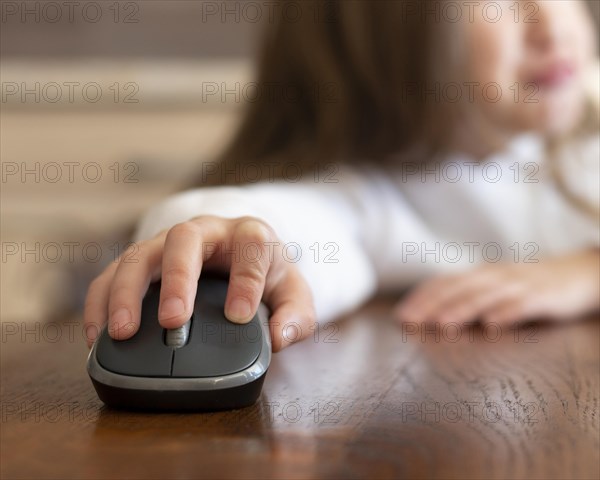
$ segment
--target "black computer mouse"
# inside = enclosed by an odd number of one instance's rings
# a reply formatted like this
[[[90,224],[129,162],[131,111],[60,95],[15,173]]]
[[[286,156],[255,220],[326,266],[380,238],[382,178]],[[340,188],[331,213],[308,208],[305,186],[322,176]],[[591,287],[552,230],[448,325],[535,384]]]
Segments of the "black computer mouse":
[[[160,283],[152,283],[143,301],[139,331],[130,339],[119,341],[112,339],[105,327],[90,351],[87,364],[88,373],[100,399],[109,406],[120,408],[150,410],[215,410],[239,408],[253,404],[259,397],[271,358],[271,347],[267,309],[262,303],[254,318],[247,324],[242,325],[229,322],[223,314],[228,282],[227,278],[202,274],[200,279],[192,317],[182,328],[167,330],[160,326],[158,319]]]

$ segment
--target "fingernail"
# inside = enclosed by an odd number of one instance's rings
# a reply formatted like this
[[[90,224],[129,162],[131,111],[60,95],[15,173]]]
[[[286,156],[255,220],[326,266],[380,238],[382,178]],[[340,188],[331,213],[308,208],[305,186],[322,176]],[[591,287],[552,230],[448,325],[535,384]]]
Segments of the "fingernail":
[[[183,302],[180,298],[176,297],[172,297],[163,301],[160,306],[159,315],[160,319],[165,320],[179,316],[183,314],[185,310],[185,307]]]
[[[231,321],[236,323],[240,323],[245,322],[249,319],[252,313],[250,304],[246,300],[242,298],[235,298],[231,303],[227,311],[227,318]]]
[[[129,328],[131,328],[132,322],[132,317],[130,312],[127,308],[123,307],[116,310],[113,314],[111,318],[111,336],[114,338],[119,336],[118,332],[125,331]]]

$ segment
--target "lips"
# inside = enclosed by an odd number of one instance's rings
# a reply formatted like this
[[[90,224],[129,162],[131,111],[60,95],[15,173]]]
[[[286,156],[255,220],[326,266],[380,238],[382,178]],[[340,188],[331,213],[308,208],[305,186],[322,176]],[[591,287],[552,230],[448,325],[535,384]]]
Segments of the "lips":
[[[533,78],[533,82],[543,89],[548,89],[560,87],[568,83],[574,78],[576,71],[574,63],[566,61],[560,61],[552,64],[540,71],[540,73]]]

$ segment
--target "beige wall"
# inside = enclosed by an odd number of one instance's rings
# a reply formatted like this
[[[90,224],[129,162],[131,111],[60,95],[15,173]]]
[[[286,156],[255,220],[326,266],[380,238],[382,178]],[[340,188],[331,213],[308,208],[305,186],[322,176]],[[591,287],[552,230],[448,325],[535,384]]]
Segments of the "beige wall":
[[[107,94],[111,85],[133,80],[139,89],[135,97],[139,103],[87,102],[78,97],[76,103],[45,103],[42,93],[40,103],[35,103],[32,95],[25,104],[12,99],[4,104],[0,114],[1,132],[0,152],[3,174],[0,210],[2,217],[2,268],[0,282],[0,319],[15,321],[34,319],[57,314],[80,303],[85,284],[100,268],[114,257],[114,241],[124,241],[127,229],[150,206],[176,190],[198,170],[201,162],[214,159],[234,129],[241,105],[235,102],[223,103],[214,100],[206,103],[190,94],[188,82],[199,84],[208,77],[211,81],[230,82],[231,77],[242,79],[248,76],[247,64],[238,62],[180,66],[153,62],[147,66],[136,64],[128,76],[126,62],[108,62],[103,65],[101,74],[67,63],[58,64],[61,74],[48,73],[57,67],[40,67],[32,73],[43,85],[53,81],[62,86],[66,81],[76,79],[82,83],[94,81],[101,86],[103,94]],[[30,65],[26,69],[21,62],[5,62],[0,76],[3,82],[32,83]],[[157,81],[181,85],[168,102],[168,88],[153,86]],[[101,258],[93,261],[95,247],[86,253],[83,246],[89,243],[101,245]],[[60,245],[61,261],[54,262],[57,255],[55,245]],[[71,260],[69,243],[75,243]]]
[[[1,0],[3,15],[0,50],[2,56],[17,56],[33,58],[90,56],[117,58],[140,57],[164,57],[207,58],[244,57],[254,53],[262,18],[266,18],[268,11],[265,1],[252,2],[260,7],[258,21],[254,21],[255,14],[244,2],[191,0],[119,0],[117,9],[114,0],[43,1],[21,0],[15,1]],[[51,7],[44,7],[44,2],[61,4],[60,10]],[[97,3],[101,9],[94,8]]]

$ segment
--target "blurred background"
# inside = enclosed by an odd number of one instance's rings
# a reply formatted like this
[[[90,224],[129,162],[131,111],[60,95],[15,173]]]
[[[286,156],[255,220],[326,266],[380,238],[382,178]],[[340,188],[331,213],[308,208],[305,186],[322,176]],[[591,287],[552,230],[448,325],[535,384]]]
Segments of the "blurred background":
[[[122,250],[130,228],[145,209],[175,190],[205,160],[213,159],[233,132],[242,103],[241,89],[252,79],[252,62],[266,15],[254,19],[252,11],[243,11],[240,2],[168,1],[97,1],[93,2],[1,1],[0,75],[2,86],[0,122],[2,174],[1,207],[2,266],[1,279],[1,319],[10,321],[35,320],[62,315],[80,303],[90,278]],[[219,92],[232,88],[233,93],[221,96]]]
[[[181,186],[198,169],[201,162],[213,159],[234,131],[253,72],[253,62],[264,25],[270,20],[272,2],[179,0],[103,1],[1,1],[0,72],[2,95],[0,118],[0,152],[2,165],[1,216],[2,257],[0,318],[5,321],[33,321],[65,315],[80,305],[89,279],[121,252],[131,228],[144,210]],[[600,1],[589,2],[598,19]]]

